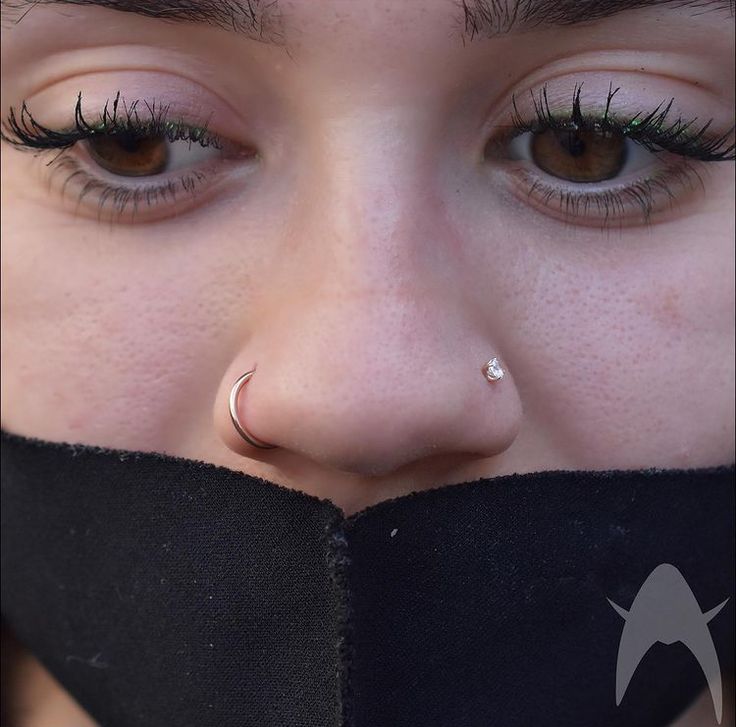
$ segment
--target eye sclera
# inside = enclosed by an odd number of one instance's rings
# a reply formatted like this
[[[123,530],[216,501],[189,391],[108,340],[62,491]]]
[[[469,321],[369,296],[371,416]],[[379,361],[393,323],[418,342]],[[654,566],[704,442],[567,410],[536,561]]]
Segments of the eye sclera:
[[[180,216],[203,205],[230,187],[237,188],[257,169],[258,154],[224,142],[219,149],[209,148],[201,151],[214,153],[201,163],[168,170],[153,176],[125,176],[117,175],[96,164],[84,141],[64,150],[43,168],[49,168],[48,187],[59,191],[61,204],[70,205],[73,214],[116,224],[153,223]],[[188,142],[179,141],[178,145],[188,146]]]
[[[630,139],[623,137],[624,160],[617,172],[607,179],[592,180],[570,179],[563,176],[554,174],[549,167],[545,169],[534,157],[532,148],[534,141],[534,136],[532,132],[526,132],[514,136],[508,144],[508,161],[523,161],[533,163],[540,172],[549,176],[549,178],[573,186],[578,185],[582,191],[594,185],[603,185],[607,182],[613,186],[620,186],[622,174],[627,176],[646,168],[657,162],[655,154]]]
[[[75,144],[86,156],[88,161],[95,164],[114,176],[119,178],[134,177],[142,180],[179,170],[190,168],[218,157],[230,159],[243,159],[254,156],[255,152],[237,147],[226,142],[204,145],[185,139],[171,141],[161,136],[153,137],[128,138],[112,134],[98,134]],[[141,150],[149,153],[154,157],[150,161],[151,172],[145,174],[145,169],[135,169],[121,170],[118,174],[113,168],[115,156],[121,165],[126,162],[132,163],[146,161],[133,159],[134,155]]]
[[[237,184],[257,170],[258,152],[224,142],[217,148],[212,147],[202,148],[195,143],[181,140],[171,146],[190,147],[198,158],[196,163],[167,168],[160,174],[136,176],[118,175],[96,163],[85,142],[75,144],[55,160],[51,174],[51,181],[60,184],[62,202],[72,201],[74,213],[117,224],[154,223],[180,216],[210,201],[218,194],[226,190],[226,183],[229,179]]]

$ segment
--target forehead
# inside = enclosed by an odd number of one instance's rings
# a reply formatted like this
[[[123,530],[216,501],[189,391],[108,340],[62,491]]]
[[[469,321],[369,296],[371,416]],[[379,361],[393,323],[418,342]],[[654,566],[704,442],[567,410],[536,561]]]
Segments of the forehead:
[[[255,23],[261,23],[264,35],[281,42],[291,50],[325,48],[325,43],[331,48],[362,50],[370,46],[393,50],[427,44],[437,47],[452,45],[463,47],[468,7],[463,0],[348,0],[271,0],[250,5],[253,9]]]
[[[369,31],[373,28],[380,28],[383,32],[392,27],[401,33],[418,26],[426,29],[438,29],[444,36],[451,30],[459,32],[463,26],[466,15],[472,7],[462,0],[382,0],[278,0],[264,3],[258,3],[256,7],[268,16],[279,19],[287,33],[304,26],[339,29],[347,26],[356,27]]]
[[[426,29],[437,27],[445,33],[449,30],[460,31],[467,23],[467,15],[485,11],[485,0],[352,0],[0,0],[5,28],[21,21],[31,12],[47,6],[66,10],[65,15],[83,8],[96,7],[171,21],[211,24],[229,30],[237,30],[247,35],[259,35],[264,42],[291,39],[305,31],[358,30],[370,31],[378,27],[383,34],[393,28],[402,34],[418,24]],[[540,0],[507,0],[513,4]]]

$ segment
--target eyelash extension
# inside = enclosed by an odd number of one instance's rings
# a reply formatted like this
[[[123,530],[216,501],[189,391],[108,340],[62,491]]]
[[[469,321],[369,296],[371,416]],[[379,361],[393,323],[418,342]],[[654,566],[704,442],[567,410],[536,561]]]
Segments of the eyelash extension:
[[[642,220],[646,224],[650,224],[652,214],[658,205],[657,197],[663,198],[670,209],[677,203],[677,196],[674,190],[677,186],[684,190],[705,189],[704,181],[699,171],[692,162],[674,164],[649,177],[641,179],[624,187],[590,192],[562,189],[530,177],[527,198],[538,199],[546,206],[551,206],[550,202],[556,200],[558,209],[563,212],[566,218],[587,217],[589,211],[594,211],[599,214],[602,230],[609,227],[617,218],[622,226],[626,218],[628,206],[639,208]]]
[[[67,171],[67,175],[60,190],[63,198],[67,186],[77,178],[81,179],[81,188],[76,195],[78,208],[89,194],[98,194],[98,205],[98,222],[107,206],[115,213],[110,222],[117,222],[129,208],[131,213],[131,220],[135,217],[141,205],[153,207],[160,201],[176,202],[180,193],[194,195],[198,186],[207,181],[207,174],[194,170],[176,179],[169,179],[153,185],[130,187],[123,185],[116,185],[101,181],[91,176],[72,158],[61,158],[55,166],[55,172]]]
[[[603,116],[584,114],[581,108],[582,83],[575,86],[571,111],[564,116],[550,110],[546,83],[536,96],[530,91],[536,117],[532,122],[524,119],[517,107],[516,96],[512,95],[512,125],[518,134],[526,132],[539,133],[549,129],[562,131],[581,130],[615,133],[619,133],[653,152],[664,151],[705,162],[722,161],[732,161],[736,158],[734,141],[730,141],[735,127],[724,134],[712,137],[707,134],[714,120],[712,119],[697,128],[698,117],[686,122],[681,116],[669,121],[674,98],[667,102],[662,102],[648,114],[640,112],[625,120],[611,113],[611,102],[620,88],[613,89],[610,84]]]
[[[206,147],[223,148],[218,136],[209,132],[206,123],[202,126],[193,126],[180,120],[169,120],[169,105],[156,107],[156,103],[143,102],[149,118],[142,118],[139,108],[141,102],[137,100],[127,106],[118,91],[111,105],[108,100],[95,123],[90,123],[84,116],[82,110],[82,92],[78,94],[74,112],[74,121],[71,128],[61,131],[51,129],[35,121],[24,100],[19,115],[11,106],[7,120],[0,124],[0,138],[10,144],[21,149],[40,151],[55,149],[65,151],[78,142],[96,136],[121,136],[133,140],[161,136],[172,142],[183,140]]]

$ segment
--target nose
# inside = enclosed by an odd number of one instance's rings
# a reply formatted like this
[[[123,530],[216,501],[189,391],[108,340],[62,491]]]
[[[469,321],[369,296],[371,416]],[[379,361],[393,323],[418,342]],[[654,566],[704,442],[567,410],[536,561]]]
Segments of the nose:
[[[522,409],[511,365],[502,349],[501,321],[492,314],[493,279],[482,281],[468,256],[458,251],[462,241],[438,201],[436,170],[426,162],[427,150],[417,138],[415,120],[394,119],[393,128],[385,116],[373,124],[345,125],[322,137],[324,146],[310,165],[310,178],[296,194],[300,202],[289,222],[288,254],[272,274],[272,293],[264,297],[260,322],[232,362],[218,392],[215,415],[221,436],[229,448],[243,455],[276,464],[286,451],[322,468],[366,477],[383,476],[441,455],[474,459],[496,456],[510,446],[520,430]],[[233,383],[246,371],[256,369],[237,397],[237,419],[258,439],[277,446],[273,449],[257,449],[236,432],[227,409]],[[490,382],[483,369],[493,357],[498,357],[505,376]],[[485,283],[482,297],[474,288]]]

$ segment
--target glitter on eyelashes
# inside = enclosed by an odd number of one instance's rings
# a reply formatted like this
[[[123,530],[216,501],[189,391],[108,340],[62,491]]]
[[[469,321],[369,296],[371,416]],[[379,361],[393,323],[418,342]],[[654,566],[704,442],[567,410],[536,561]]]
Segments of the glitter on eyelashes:
[[[575,84],[570,112],[561,113],[551,109],[546,83],[536,94],[530,91],[535,117],[532,121],[526,120],[519,111],[516,94],[512,95],[512,124],[517,133],[529,132],[538,133],[548,129],[563,131],[578,130],[597,131],[603,133],[619,133],[653,152],[665,151],[706,162],[733,161],[736,157],[733,139],[734,126],[721,135],[708,136],[713,123],[713,118],[697,127],[698,116],[686,122],[681,116],[670,121],[675,98],[660,102],[650,113],[638,112],[627,119],[611,112],[611,104],[614,97],[620,90],[610,84],[603,114],[583,114],[581,97],[583,83]]]
[[[207,122],[200,126],[194,126],[183,121],[170,119],[170,105],[157,106],[155,102],[136,100],[128,105],[118,91],[112,102],[106,101],[97,121],[90,123],[82,113],[82,92],[78,94],[74,110],[74,122],[70,129],[59,131],[51,129],[35,120],[24,100],[19,113],[11,106],[7,120],[0,124],[0,138],[16,147],[32,150],[67,149],[79,141],[96,136],[109,136],[118,135],[133,139],[160,136],[172,142],[183,140],[205,147],[222,148],[221,139],[207,130]]]

